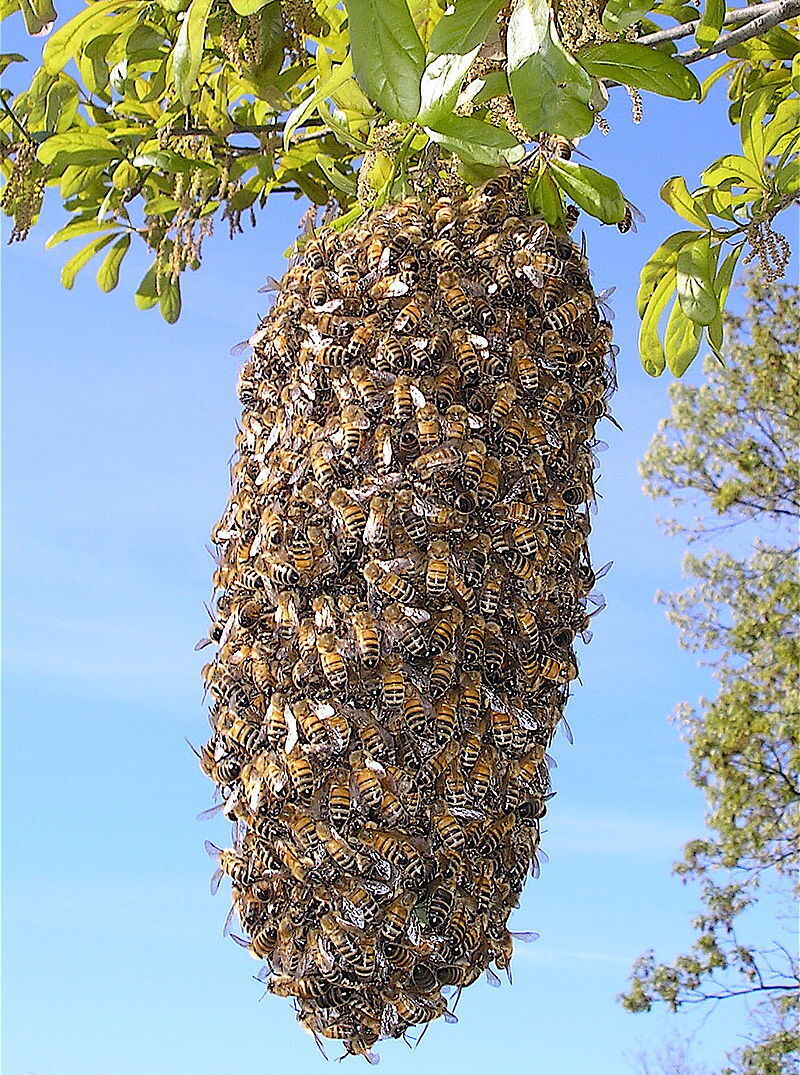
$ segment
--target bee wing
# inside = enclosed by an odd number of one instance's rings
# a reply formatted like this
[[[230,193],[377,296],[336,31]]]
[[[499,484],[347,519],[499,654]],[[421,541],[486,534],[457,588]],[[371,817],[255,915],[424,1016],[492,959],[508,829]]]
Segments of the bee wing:
[[[615,562],[611,561],[602,566],[595,575],[595,579],[599,581],[601,579],[606,576]]]
[[[206,637],[201,639],[196,643],[194,647],[194,651],[199,651],[214,643],[212,640]]]
[[[530,932],[521,932],[509,931],[511,937],[517,940],[527,943],[534,942],[540,938],[540,933],[534,931]]]
[[[280,290],[281,286],[280,282],[272,276],[268,276],[265,285],[258,289],[258,293],[268,293],[268,292]]]
[[[296,718],[290,706],[287,703],[284,708],[284,715],[288,729],[288,733],[284,747],[284,753],[290,754],[298,742],[298,731]]]
[[[227,804],[227,802],[221,802],[195,815],[197,820],[204,821],[216,816],[221,811],[222,811]]]
[[[501,984],[501,980],[493,970],[487,967],[485,974],[486,974],[486,979],[489,985],[494,988],[498,988]]]
[[[222,932],[222,936],[225,937],[229,936],[233,920],[237,912],[235,903],[232,904],[225,921]]]
[[[237,357],[244,353],[247,348],[251,346],[250,340],[247,339],[239,342],[230,348],[230,355],[233,357]]]
[[[342,298],[330,300],[319,306],[315,306],[314,309],[319,312],[325,313],[332,312],[340,308],[344,302]]]
[[[424,407],[426,403],[425,397],[418,387],[413,384],[409,386],[409,392],[416,407],[419,408]]]
[[[222,869],[217,869],[213,874],[210,880],[210,890],[212,895],[216,895],[219,889],[224,873]]]

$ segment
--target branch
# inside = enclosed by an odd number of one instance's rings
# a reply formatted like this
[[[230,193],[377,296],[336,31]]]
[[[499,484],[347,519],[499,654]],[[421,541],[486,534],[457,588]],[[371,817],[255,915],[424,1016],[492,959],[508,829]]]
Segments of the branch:
[[[656,32],[635,39],[637,44],[654,45],[667,41],[676,40],[691,36],[696,32],[700,19]],[[782,6],[782,0],[776,0],[772,2],[733,10],[727,13],[723,21],[723,25],[732,25],[745,22],[749,23],[754,19],[773,11]]]
[[[693,63],[724,51],[735,45],[760,35],[782,22],[800,14],[800,0],[778,0],[778,2],[763,6],[769,8],[738,29],[720,36],[714,44],[707,49],[695,49],[679,54],[675,58],[686,64]]]

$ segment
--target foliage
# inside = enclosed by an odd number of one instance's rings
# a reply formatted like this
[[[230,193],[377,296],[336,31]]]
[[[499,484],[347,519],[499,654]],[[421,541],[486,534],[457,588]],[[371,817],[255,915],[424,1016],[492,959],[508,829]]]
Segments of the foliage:
[[[746,319],[733,319],[727,368],[707,361],[707,382],[700,387],[672,386],[672,416],[661,425],[642,464],[646,492],[655,497],[666,496],[682,510],[704,508],[698,518],[667,523],[668,530],[693,540],[726,533],[733,548],[686,556],[684,567],[694,584],[686,592],[662,598],[680,632],[681,646],[706,657],[721,688],[715,699],[680,707],[678,717],[689,748],[692,782],[706,794],[708,835],[690,842],[676,871],[682,878],[700,881],[703,909],[693,922],[696,937],[692,950],[669,965],[657,963],[652,952],[638,959],[624,1003],[632,1011],[648,1010],[658,1000],[673,1009],[707,1000],[752,994],[769,1029],[738,1054],[730,1071],[785,1072],[800,1058],[800,1036],[791,1021],[797,1012],[800,972],[796,956],[778,939],[765,948],[746,940],[747,912],[768,881],[786,898],[797,894],[800,857],[797,829],[800,794],[800,637],[800,584],[797,573],[800,507],[800,376],[794,352],[800,321],[797,287],[784,286],[771,295],[763,280],[752,278],[749,285],[750,304]],[[757,531],[751,546],[744,550],[742,526]]]
[[[683,178],[668,179],[661,196],[694,227],[668,238],[645,267],[639,299],[642,359],[649,373],[684,373],[704,339],[719,354],[724,304],[737,261],[747,241],[778,275],[786,259],[787,241],[772,231],[771,221],[800,190],[798,87],[800,47],[796,0],[728,11],[722,0],[706,0],[704,11],[672,0],[512,0],[345,0],[96,0],[53,32],[27,89],[0,93],[0,148],[8,183],[1,207],[15,218],[11,239],[23,239],[38,215],[44,185],[59,187],[69,222],[47,241],[49,246],[80,237],[87,244],[63,269],[66,286],[93,256],[109,246],[98,281],[109,290],[132,235],[146,242],[155,259],[135,297],[140,308],[160,304],[164,317],[177,318],[181,273],[200,265],[202,240],[221,217],[234,235],[277,192],[304,196],[343,226],[371,206],[415,191],[423,196],[474,183],[522,159],[529,170],[529,206],[553,223],[564,224],[569,204],[626,231],[633,221],[617,179],[565,159],[594,126],[608,129],[602,114],[613,86],[626,85],[640,117],[640,90],[695,102],[720,76],[730,79],[730,121],[741,130],[743,153],[715,160],[702,174],[703,186],[690,194]],[[56,16],[48,0],[3,0],[2,15],[22,12],[30,33],[46,32]],[[701,86],[687,66],[699,58],[725,55]],[[694,33],[698,48],[680,55],[676,41]],[[25,60],[18,54],[5,54],[2,68]],[[660,327],[672,299],[662,343]]]

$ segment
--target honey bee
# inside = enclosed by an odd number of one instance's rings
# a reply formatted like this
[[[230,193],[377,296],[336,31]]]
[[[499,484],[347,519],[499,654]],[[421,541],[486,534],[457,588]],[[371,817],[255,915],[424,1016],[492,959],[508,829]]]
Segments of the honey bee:
[[[432,206],[433,222],[433,229],[435,233],[440,234],[452,228],[458,219],[458,211],[451,198],[447,197],[442,197]]]
[[[469,623],[463,639],[462,663],[466,670],[475,670],[481,665],[484,649],[485,620],[481,617],[475,617]]]
[[[403,671],[402,659],[396,655],[391,655],[383,661],[381,667],[381,685],[384,704],[390,709],[398,709],[402,707],[405,698],[406,686]]]
[[[448,575],[448,588],[453,597],[461,604],[465,611],[470,612],[474,611],[477,601],[477,597],[474,589],[470,588],[458,572],[451,568]]]
[[[367,520],[367,517],[362,507],[353,498],[346,489],[338,488],[330,496],[329,503],[338,515],[341,525],[347,534],[354,538],[362,539]]]
[[[346,687],[348,679],[347,670],[342,656],[337,650],[336,636],[331,632],[324,632],[317,637],[317,646],[320,663],[323,673],[330,684],[335,689],[342,689]]]
[[[346,930],[343,923],[337,920],[331,913],[323,915],[320,919],[319,924],[327,940],[331,946],[345,963],[354,964],[359,962],[361,958],[361,949],[353,937]]]
[[[381,329],[382,322],[379,314],[368,314],[362,322],[354,327],[347,346],[348,351],[356,358],[363,358],[371,349]]]
[[[624,234],[630,231],[637,232],[637,223],[645,223],[645,216],[631,203],[625,200],[625,212],[623,217],[616,225],[617,229],[620,233]],[[638,122],[637,117],[637,113],[634,109],[634,122]],[[641,102],[639,102],[639,118],[641,118]]]
[[[362,573],[367,582],[381,591],[389,597],[403,605],[412,606],[418,603],[416,591],[410,582],[393,572],[384,572],[380,565],[374,561],[370,561],[365,566]]]
[[[384,618],[400,646],[410,655],[414,657],[420,657],[426,655],[428,651],[428,640],[418,625],[404,613],[400,604],[393,603],[386,606],[384,610]]]
[[[441,431],[438,409],[432,404],[426,404],[417,411],[416,420],[417,437],[421,448],[425,451],[439,444]]]
[[[387,276],[380,278],[369,287],[369,294],[371,298],[379,301],[381,300],[395,298],[407,294],[409,290],[409,285],[403,274],[400,273],[395,275]]]
[[[458,696],[452,691],[447,697],[439,700],[434,708],[434,734],[437,742],[443,743],[455,738],[458,713],[456,704]]]
[[[453,647],[456,635],[463,621],[463,613],[458,608],[450,608],[445,610],[435,624],[431,633],[429,645],[431,651],[434,655],[449,650]]]
[[[405,892],[394,899],[386,909],[381,926],[381,937],[384,942],[397,943],[405,936],[411,912],[416,902],[416,897],[414,893]]]
[[[313,795],[314,787],[314,781],[313,772],[307,758],[297,746],[286,757],[286,769],[289,779],[295,791],[300,798],[309,798]]]
[[[479,378],[481,374],[481,362],[478,350],[475,345],[473,336],[466,329],[458,328],[453,330],[451,337],[455,356],[465,385],[474,384]]]
[[[351,804],[351,797],[349,780],[343,770],[337,770],[329,779],[327,786],[327,803],[329,820],[335,827],[342,829],[347,823],[350,816]]]
[[[394,319],[393,330],[397,332],[406,334],[417,331],[425,318],[429,316],[430,310],[430,300],[423,292],[412,297],[403,307]]]
[[[383,393],[376,383],[371,373],[365,365],[356,365],[350,371],[350,379],[363,406],[369,410],[377,408],[381,404]]]
[[[316,709],[306,700],[301,700],[293,703],[292,708],[299,729],[308,743],[317,746],[327,742],[328,736],[324,725]]]
[[[580,291],[571,299],[556,306],[545,315],[543,322],[544,328],[564,332],[594,306],[594,299],[590,292]]]
[[[429,690],[431,698],[436,699],[442,697],[449,689],[455,673],[456,665],[456,658],[454,654],[445,652],[436,655],[432,664],[429,679]]]
[[[522,340],[516,340],[511,343],[510,351],[513,369],[524,392],[534,395],[537,391],[539,384],[539,370],[526,342]]]
[[[501,472],[502,470],[500,460],[493,456],[485,456],[483,470],[477,488],[477,493],[480,505],[487,507],[494,503],[500,493]]]
[[[374,668],[380,660],[380,639],[374,615],[364,606],[353,611],[353,626],[357,651],[362,663],[365,668]]]
[[[461,378],[459,369],[453,365],[447,365],[441,369],[435,379],[433,387],[434,401],[440,412],[446,411],[448,407],[455,403]]]
[[[572,396],[572,390],[567,383],[562,382],[553,386],[539,403],[539,415],[546,426],[554,426],[562,409]]]
[[[420,694],[414,687],[409,685],[405,689],[405,693],[402,704],[404,722],[410,731],[417,736],[424,736],[428,728],[428,715],[424,708]]]
[[[363,535],[364,544],[382,544],[387,538],[389,531],[389,519],[391,507],[390,498],[384,494],[376,494],[370,499],[369,512]]]

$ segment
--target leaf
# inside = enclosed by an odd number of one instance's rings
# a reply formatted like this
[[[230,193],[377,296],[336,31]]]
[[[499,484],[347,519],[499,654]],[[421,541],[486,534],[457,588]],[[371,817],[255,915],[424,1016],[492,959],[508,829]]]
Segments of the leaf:
[[[269,3],[273,2],[273,0],[229,0],[231,6],[236,13],[242,17],[248,17],[258,12]]]
[[[49,88],[45,103],[44,127],[49,131],[63,132],[69,129],[75,117],[79,103],[77,83],[72,78],[63,77]]]
[[[47,165],[53,164],[57,157],[61,159],[61,163],[74,164],[94,164],[106,162],[122,157],[122,151],[117,149],[104,133],[94,128],[74,130],[49,137],[38,147],[37,156],[40,162]]]
[[[49,32],[57,17],[57,13],[50,0],[19,0],[19,9],[23,16],[27,33],[31,36],[44,36]]]
[[[545,170],[533,177],[527,188],[527,199],[531,213],[542,218],[555,227],[565,227],[565,209],[560,190],[549,171]]]
[[[75,195],[86,195],[97,181],[105,174],[105,164],[76,164],[67,166],[64,170],[60,182],[60,189],[61,197],[65,200]]]
[[[155,261],[147,271],[141,281],[134,295],[134,300],[138,309],[142,310],[150,308],[158,302],[157,279],[157,264]]]
[[[459,99],[460,104],[463,97],[465,101],[470,100],[477,106],[485,103],[495,97],[509,95],[510,89],[507,74],[503,71],[492,71],[473,82]],[[476,92],[471,95],[472,86],[476,86]]]
[[[93,232],[101,231],[105,228],[117,228],[117,224],[98,225],[94,212],[90,216],[82,219],[74,219],[51,235],[45,243],[45,248],[50,249],[62,242]]]
[[[0,56],[0,74],[2,74],[10,64],[18,62],[27,62],[27,58],[18,53],[2,53]]]
[[[704,235],[693,242],[686,244],[678,254],[676,280],[678,300],[685,315],[698,324],[706,325],[712,322],[719,312],[719,306],[714,286],[715,264],[711,252],[708,235]]]
[[[292,134],[312,113],[316,108],[332,95],[337,88],[353,76],[353,69],[351,60],[347,57],[342,64],[332,69],[330,75],[317,85],[316,89],[289,114],[284,127],[283,140],[284,148],[288,150]]]
[[[77,274],[89,261],[97,253],[112,241],[119,232],[99,236],[93,239],[73,255],[63,266],[61,272],[61,282],[64,288],[68,290],[72,289]]]
[[[179,279],[173,280],[163,276],[159,279],[159,305],[162,316],[169,324],[174,324],[179,319],[181,311],[181,296]]]
[[[703,185],[713,189],[723,185],[762,188],[764,184],[764,179],[759,170],[749,159],[743,156],[731,154],[720,158],[702,172]]]
[[[101,264],[96,277],[98,285],[102,291],[109,292],[117,286],[118,282],[121,263],[130,245],[131,236],[127,233],[114,243]]]
[[[758,170],[762,169],[765,153],[764,119],[774,91],[772,87],[766,87],[746,95],[743,99],[740,118],[740,130],[743,149],[746,157],[751,160]]]
[[[165,172],[174,174],[190,172],[194,170],[216,171],[215,166],[205,161],[185,157],[171,150],[165,149],[161,150],[146,151],[135,156],[132,162],[133,166],[137,168],[150,167]]]
[[[626,212],[626,205],[618,184],[611,178],[589,167],[570,161],[563,161],[554,158],[551,162],[551,168],[556,174],[556,181],[575,203],[591,215],[605,223],[612,224],[622,220]]]
[[[421,104],[417,122],[423,125],[435,125],[436,120],[452,114],[459,95],[460,87],[478,52],[478,47],[471,52],[463,55],[457,54],[445,54],[437,56],[429,62],[422,76],[420,89],[421,93]]]
[[[179,96],[184,105],[188,105],[191,99],[191,92],[196,82],[202,61],[206,26],[213,0],[193,0],[184,17],[173,52],[173,77],[175,86]]]
[[[787,136],[796,138],[800,132],[800,99],[793,96],[782,101],[776,108],[772,119],[766,125],[764,129],[764,156],[768,157],[783,151],[783,141],[790,141]]]
[[[609,0],[602,14],[602,23],[607,32],[614,34],[620,33],[637,22],[648,13],[652,6],[652,0]]]
[[[138,0],[101,0],[101,2],[93,3],[58,29],[46,43],[42,55],[43,68],[51,74],[55,74],[63,68],[67,62],[75,56],[88,40],[99,35],[102,29],[112,30],[111,21],[105,17],[113,12],[120,12],[138,5]]]
[[[426,128],[431,139],[453,152],[464,161],[493,166],[515,163],[524,157],[525,149],[508,131],[472,117],[462,117],[450,115],[438,123],[436,129]]]
[[[637,311],[640,317],[644,315],[645,310],[660,281],[665,273],[676,269],[678,254],[685,244],[696,239],[699,232],[686,230],[670,235],[654,252],[645,264],[640,273],[640,284],[637,295]]]
[[[430,39],[429,50],[434,55],[449,53],[463,54],[468,53],[485,42],[488,32],[495,24],[496,16],[504,4],[504,0],[460,0],[455,4],[451,4],[436,26]]]
[[[779,191],[783,194],[788,195],[795,195],[800,189],[800,161],[796,160],[788,161],[778,172],[775,177],[775,181]]]
[[[410,14],[406,0],[345,0],[349,21],[349,33],[353,67],[357,81],[366,94],[391,118],[409,122],[415,118],[420,109],[420,83],[425,64],[425,51]]]
[[[607,78],[623,84],[680,100],[700,99],[701,93],[700,84],[692,72],[679,61],[651,47],[623,41],[615,41],[589,47],[580,51],[578,56],[586,71],[600,79]]]
[[[409,8],[416,28],[423,43],[430,53],[429,43],[434,29],[444,12],[444,0],[409,0]]]
[[[722,360],[722,350],[724,334],[724,320],[723,316],[728,294],[738,260],[746,244],[742,243],[729,252],[718,271],[714,285],[719,308],[718,316],[706,327],[706,333],[709,344],[718,358]]]
[[[706,0],[706,7],[694,35],[698,47],[706,49],[716,41],[721,31],[726,11],[725,0]]]
[[[703,229],[710,229],[710,222],[708,216],[696,203],[695,199],[689,192],[683,177],[672,177],[664,183],[660,191],[661,198],[680,215],[689,222]]]
[[[519,0],[510,17],[507,33],[508,76],[518,119],[531,134],[546,132],[574,139],[586,135],[593,125],[594,117],[587,104],[592,94],[592,81],[588,74],[563,48],[558,38],[548,0]]]
[[[698,353],[703,333],[702,326],[687,317],[682,308],[680,302],[676,300],[670,312],[665,332],[664,347],[667,366],[676,377],[682,377]]]
[[[665,307],[675,289],[676,273],[674,269],[669,269],[661,276],[643,312],[639,336],[639,347],[642,364],[646,372],[652,376],[658,376],[664,371],[666,364],[664,351],[658,331],[659,321]]]

